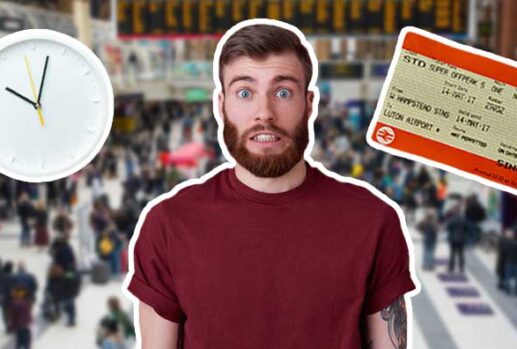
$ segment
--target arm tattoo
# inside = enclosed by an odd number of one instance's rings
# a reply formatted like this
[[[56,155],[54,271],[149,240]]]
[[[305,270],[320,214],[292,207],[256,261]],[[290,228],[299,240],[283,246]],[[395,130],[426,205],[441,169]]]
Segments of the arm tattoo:
[[[380,315],[384,321],[388,322],[388,328],[389,336],[394,348],[399,349],[407,349],[407,318],[405,301],[403,296],[401,296],[392,304],[382,310]]]

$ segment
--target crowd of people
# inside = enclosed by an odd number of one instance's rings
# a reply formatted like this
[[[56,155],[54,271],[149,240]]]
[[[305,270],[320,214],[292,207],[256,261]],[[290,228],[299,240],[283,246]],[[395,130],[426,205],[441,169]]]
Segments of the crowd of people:
[[[31,184],[0,177],[0,218],[19,221],[20,243],[25,249],[35,244],[36,249],[49,251],[52,260],[45,279],[41,314],[46,321],[55,322],[65,312],[67,326],[76,325],[76,305],[85,274],[89,273],[93,280],[99,266],[112,278],[119,280],[128,271],[128,243],[133,233],[140,213],[149,200],[169,190],[183,180],[201,175],[224,161],[217,139],[217,125],[211,114],[210,103],[188,104],[178,102],[172,106],[142,105],[140,112],[140,127],[128,134],[115,129],[100,153],[85,169],[65,179],[45,184]],[[482,223],[487,218],[486,209],[475,195],[464,198],[459,195],[449,193],[447,173],[375,150],[366,144],[366,129],[369,122],[369,113],[365,112],[358,122],[351,123],[344,108],[322,104],[315,125],[315,146],[312,157],[323,163],[327,168],[340,174],[364,180],[376,187],[402,206],[408,225],[421,233],[423,249],[423,270],[430,271],[434,269],[436,247],[442,234],[450,246],[449,272],[465,272],[465,246],[475,246],[482,238]],[[30,347],[30,328],[38,284],[20,261],[15,274],[12,262],[5,261],[1,269],[0,298],[5,326],[21,346]],[[128,310],[123,308],[116,296],[107,300],[108,314],[100,320],[97,332],[97,345],[103,349],[126,348],[128,341],[134,340],[134,330]],[[78,200],[91,203],[88,207],[88,222],[96,258],[89,270],[80,270],[71,239],[78,228],[74,223],[74,215]],[[517,294],[517,261],[516,225],[501,237],[499,245],[499,260],[497,272],[502,290]],[[174,148],[193,141],[203,142],[209,155],[199,161],[192,172],[164,162],[162,154],[172,152]],[[122,186],[120,199],[111,197],[105,183],[113,179]],[[79,198],[78,189],[82,179],[89,190],[90,197]],[[173,127],[180,128],[179,139],[172,139]],[[26,288],[21,292],[19,284]]]

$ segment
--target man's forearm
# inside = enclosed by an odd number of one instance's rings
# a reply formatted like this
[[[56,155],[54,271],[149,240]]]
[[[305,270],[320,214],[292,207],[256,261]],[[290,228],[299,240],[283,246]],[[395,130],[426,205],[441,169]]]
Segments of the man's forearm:
[[[407,349],[407,314],[405,301],[403,296],[401,296],[390,305],[379,312],[367,317],[367,335],[363,343],[363,349]]]

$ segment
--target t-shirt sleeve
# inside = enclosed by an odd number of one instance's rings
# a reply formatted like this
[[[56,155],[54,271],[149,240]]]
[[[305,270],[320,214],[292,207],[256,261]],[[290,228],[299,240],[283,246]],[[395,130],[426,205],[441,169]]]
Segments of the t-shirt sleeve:
[[[408,247],[401,227],[401,223],[396,212],[391,206],[384,205],[384,218],[380,226],[375,256],[368,278],[365,298],[364,303],[364,313],[368,315],[376,313],[394,302],[400,296],[416,288],[411,278],[409,268],[409,256]]]
[[[134,272],[131,276],[127,289],[142,302],[153,308],[156,313],[167,320],[179,323],[183,318],[183,314],[175,291],[174,282],[174,275],[171,269],[170,236],[162,224],[159,217],[158,212],[159,207],[153,207],[148,213],[141,227],[135,243],[133,252]]]

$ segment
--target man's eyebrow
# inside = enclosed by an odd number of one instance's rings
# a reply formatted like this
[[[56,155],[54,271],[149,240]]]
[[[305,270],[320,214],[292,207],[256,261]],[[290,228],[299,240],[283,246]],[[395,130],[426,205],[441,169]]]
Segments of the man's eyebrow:
[[[230,82],[228,86],[228,88],[231,87],[232,84],[239,81],[256,82],[256,79],[252,78],[251,76],[243,75],[238,75],[240,76],[235,76]]]
[[[273,80],[274,83],[278,83],[284,81],[291,81],[295,83],[296,84],[300,84],[300,80],[297,78],[293,76],[287,75],[277,75]]]
[[[273,83],[278,83],[284,81],[290,81],[296,84],[300,85],[300,80],[297,78],[293,76],[289,75],[276,75],[272,80]],[[240,81],[246,81],[252,83],[256,82],[256,79],[250,76],[246,75],[240,75],[233,77],[228,86],[228,89],[234,83]]]

